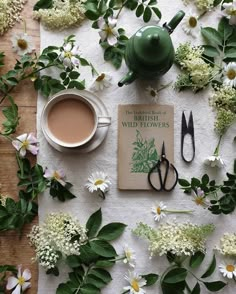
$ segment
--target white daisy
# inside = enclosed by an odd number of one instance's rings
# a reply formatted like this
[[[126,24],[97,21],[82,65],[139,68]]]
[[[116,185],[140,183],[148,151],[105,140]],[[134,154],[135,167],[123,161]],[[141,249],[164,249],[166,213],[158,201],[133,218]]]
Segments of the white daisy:
[[[125,243],[124,250],[125,257],[123,261],[123,262],[134,268],[135,266],[135,262],[136,258],[135,251],[126,244]]]
[[[185,33],[194,37],[198,36],[197,35],[200,31],[200,27],[197,14],[194,13],[190,10],[185,16],[183,20],[182,27]]]
[[[236,62],[231,62],[226,65],[225,64],[224,71],[224,78],[223,83],[231,87],[236,87]]]
[[[223,275],[223,276],[228,278],[229,279],[236,278],[236,265],[232,263],[233,264],[220,264],[219,266],[219,270]]]
[[[34,155],[38,155],[37,154],[39,150],[38,145],[37,147],[38,142],[36,138],[33,134],[34,133],[30,133],[28,134],[26,133],[19,136],[14,140],[13,139],[12,144],[19,153],[21,157],[24,157],[26,154],[27,149],[30,152]]]
[[[118,33],[116,29],[115,28],[117,23],[117,19],[110,17],[109,16],[106,22],[103,18],[100,18],[98,21],[98,26],[100,29],[99,36],[100,34],[101,40],[102,41],[108,40],[107,41],[110,46],[114,46],[117,42]]]
[[[44,172],[44,177],[50,180],[54,180],[53,179],[59,182],[64,186],[66,184],[65,180],[64,182],[65,174],[63,169],[53,170],[46,168]]]
[[[78,54],[79,56],[79,46],[77,45],[73,45],[72,43],[68,43],[63,46],[63,51],[61,52],[60,59],[63,63],[65,67],[69,67],[70,68],[79,66],[79,60],[77,57]]]
[[[123,288],[123,290],[128,291],[129,291],[130,294],[144,294],[147,292],[141,288],[146,285],[146,280],[140,276],[136,273],[134,272],[130,272],[129,270],[128,275],[128,277],[126,274],[125,279],[126,280],[128,281],[130,285]]]
[[[234,25],[236,25],[236,0],[232,0],[234,1],[229,3],[225,3],[221,6],[225,9],[222,11],[224,15],[228,18],[229,18],[229,24]]]
[[[20,294],[23,292],[27,289],[31,287],[31,283],[29,282],[28,282],[31,278],[31,273],[29,269],[25,269],[21,275],[21,271],[22,267],[20,264],[18,267],[18,272],[17,277],[9,277],[7,283],[6,288],[7,290],[11,290],[13,289],[15,290],[11,293],[14,294]]]
[[[104,193],[108,191],[111,184],[110,180],[109,180],[107,175],[103,172],[97,171],[99,172],[96,172],[92,173],[88,179],[87,184],[86,182],[85,187],[90,191],[88,192],[92,193],[95,191],[101,191]]]
[[[112,76],[107,73],[102,73],[95,78],[97,79],[95,79],[90,87],[90,89],[96,92],[97,91],[104,90],[102,89],[107,88],[112,85],[111,80],[112,80]]]
[[[12,43],[12,47],[14,52],[15,52],[19,55],[23,55],[32,53],[35,49],[34,45],[33,45],[31,37],[26,33],[17,33],[19,34],[14,34],[11,39]]]
[[[154,215],[154,219],[155,221],[159,221],[163,218],[166,217],[165,211],[167,207],[166,206],[163,202],[159,202],[161,203],[155,205],[155,206],[152,207],[152,212]]]
[[[222,158],[220,156],[212,155],[213,156],[209,156],[205,161],[205,164],[210,165],[212,167],[216,167],[220,168],[224,166],[224,162]]]
[[[145,90],[147,95],[151,97],[153,101],[153,102],[157,103],[159,97],[158,94],[159,91],[158,90],[153,88],[154,87],[148,86]]]

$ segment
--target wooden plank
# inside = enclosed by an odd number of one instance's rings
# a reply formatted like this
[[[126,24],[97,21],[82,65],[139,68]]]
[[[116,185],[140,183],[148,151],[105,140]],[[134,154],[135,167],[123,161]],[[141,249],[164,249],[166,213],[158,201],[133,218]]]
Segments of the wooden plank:
[[[30,232],[32,225],[39,223],[37,217],[33,223],[26,226],[20,239],[16,232],[8,232],[0,233],[0,265],[5,264],[22,264],[24,268],[30,268],[32,275],[31,283],[32,287],[27,293],[32,294],[37,294],[38,268],[37,263],[32,263],[31,257],[34,257],[34,250],[30,247],[27,235]],[[11,93],[19,107],[19,111],[21,118],[19,127],[13,137],[21,134],[25,132],[36,132],[36,112],[37,94],[34,89],[31,81],[24,81]],[[2,185],[1,192],[17,199],[18,191],[17,185],[18,181],[16,174],[18,168],[17,167],[14,150],[10,142],[4,138],[0,138],[0,159],[1,163],[0,168],[0,182]],[[12,52],[11,43],[11,35],[14,33],[22,32],[23,23],[18,23],[2,37],[0,37],[0,51],[4,51],[6,55],[5,60],[6,66],[1,70],[0,74],[9,70],[14,66],[17,55]],[[27,28],[27,32],[32,38],[38,52],[40,40],[39,35],[39,26],[38,22],[32,19],[32,9],[37,0],[29,0],[26,5],[22,13],[22,18],[26,20]],[[0,114],[0,128],[3,118],[2,114]]]

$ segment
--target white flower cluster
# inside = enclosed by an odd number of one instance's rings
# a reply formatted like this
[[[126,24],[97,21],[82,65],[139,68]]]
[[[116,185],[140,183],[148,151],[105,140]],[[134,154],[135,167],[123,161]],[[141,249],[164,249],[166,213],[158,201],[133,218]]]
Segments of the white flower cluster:
[[[39,9],[38,11],[34,11],[34,18],[40,20],[47,29],[52,30],[62,30],[70,27],[79,25],[82,20],[84,19],[84,15],[85,9],[83,4],[86,0],[53,0],[53,7],[50,9]]]
[[[227,233],[226,232],[220,240],[220,248],[216,248],[219,250],[221,254],[231,256],[236,257],[236,233],[233,234]]]
[[[20,21],[22,19],[21,18],[20,14],[24,6],[24,4],[28,1],[26,0],[1,0],[0,3],[0,35],[3,35],[9,28],[13,27],[15,23]]]
[[[211,10],[214,6],[214,0],[184,0],[182,1],[186,4],[190,4],[188,3],[193,2],[198,9],[203,11],[207,11]]]
[[[201,47],[195,47],[190,45],[190,43],[186,43],[184,44],[180,44],[176,52],[176,60],[181,67],[181,69],[186,71],[186,73],[181,74],[178,79],[175,85],[176,89],[180,89],[187,86],[192,87],[193,91],[197,91],[207,86],[210,82],[216,71],[208,64],[203,60],[202,55],[204,49]]]
[[[48,269],[54,268],[57,262],[60,257],[59,254],[60,254],[64,257],[71,255],[80,255],[80,246],[86,243],[87,239],[86,230],[85,228],[81,226],[79,222],[68,214],[64,213],[50,213],[46,219],[45,223],[41,226],[34,226],[31,232],[28,236],[30,240],[31,245],[35,247],[36,257],[35,259],[38,260],[39,264]],[[74,237],[78,236],[78,238]]]
[[[6,200],[8,197],[0,193],[0,204],[1,206],[5,206],[6,204]]]
[[[135,235],[148,239],[150,243],[149,246],[150,255],[152,256],[157,255],[161,256],[170,252],[178,256],[185,255],[191,255],[198,251],[205,252],[205,244],[207,236],[214,231],[214,225],[210,224],[200,226],[189,223],[178,224],[174,222],[175,223],[168,223],[160,225],[158,229],[154,229],[145,224],[141,223],[138,224],[137,228],[133,231]]]

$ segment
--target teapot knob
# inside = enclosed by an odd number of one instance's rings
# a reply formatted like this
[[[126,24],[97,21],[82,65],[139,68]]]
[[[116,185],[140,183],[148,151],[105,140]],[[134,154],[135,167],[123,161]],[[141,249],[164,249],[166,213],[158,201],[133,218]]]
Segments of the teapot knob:
[[[151,38],[151,42],[153,45],[157,45],[158,44],[160,39],[159,34],[156,33],[152,35]]]

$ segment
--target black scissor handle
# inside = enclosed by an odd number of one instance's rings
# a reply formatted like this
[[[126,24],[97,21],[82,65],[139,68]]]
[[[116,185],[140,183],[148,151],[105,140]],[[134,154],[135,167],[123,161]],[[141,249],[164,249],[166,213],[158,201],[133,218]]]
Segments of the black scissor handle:
[[[173,168],[175,175],[175,181],[172,187],[168,189],[167,190],[166,185],[167,175],[165,180],[164,182],[163,189],[164,191],[169,192],[173,190],[177,184],[178,180],[179,177],[178,172],[174,165],[173,164],[169,164],[169,166],[171,166]],[[169,171],[169,167],[168,168]]]
[[[154,190],[158,192],[162,191],[162,178],[160,170],[160,166],[161,162],[159,159],[156,164],[151,168],[148,174],[148,181],[150,185]],[[160,184],[160,189],[156,188],[152,183],[151,177],[152,173],[156,170],[157,170],[159,178]]]

